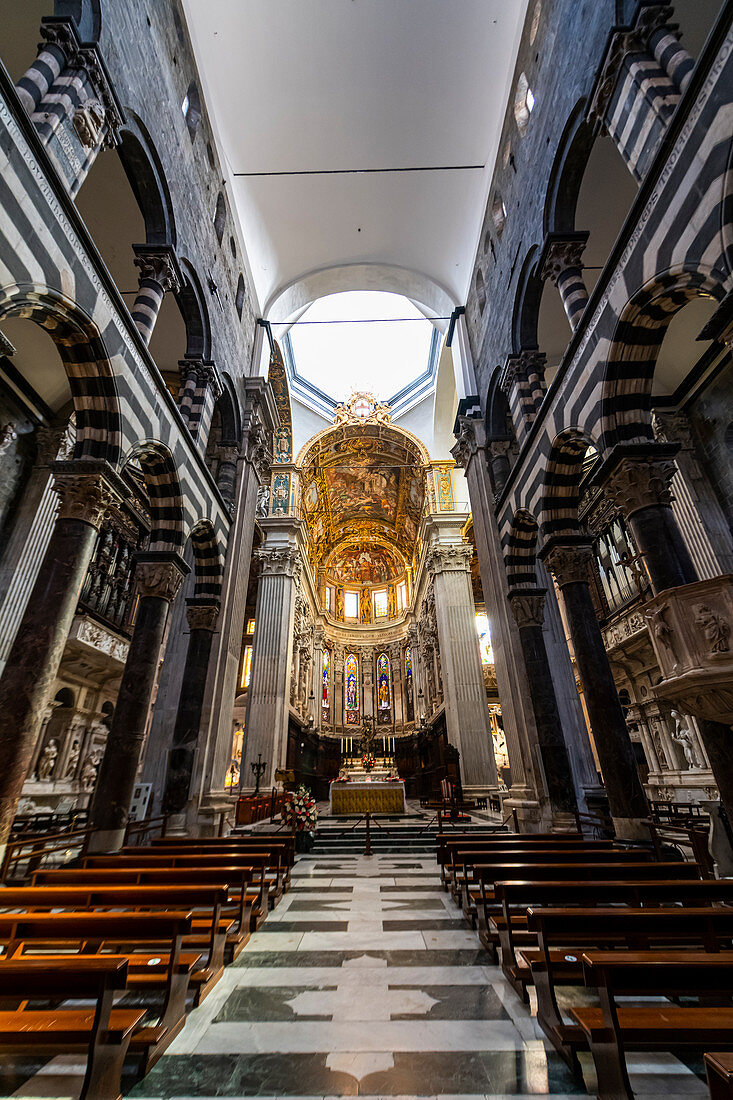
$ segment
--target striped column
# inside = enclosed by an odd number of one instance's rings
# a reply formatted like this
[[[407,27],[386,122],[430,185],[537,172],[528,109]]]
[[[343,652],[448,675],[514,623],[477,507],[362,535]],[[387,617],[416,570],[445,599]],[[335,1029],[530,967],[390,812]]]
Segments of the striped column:
[[[238,461],[241,453],[240,445],[235,442],[221,442],[216,449],[216,453],[218,460],[217,485],[225,501],[233,507],[235,499]]]
[[[145,343],[149,345],[165,293],[172,290],[175,294],[180,288],[181,280],[177,263],[172,249],[141,246],[133,246],[136,254],[134,263],[140,269],[139,290],[132,308],[132,317]]]
[[[682,47],[673,27],[668,25],[656,29],[649,38],[649,45],[658,64],[681,93],[685,91],[695,65],[695,59]]]
[[[206,448],[216,401],[222,393],[222,387],[213,363],[208,363],[201,360],[179,360],[180,385],[177,399],[180,411],[185,420],[191,434],[202,449]]]
[[[50,24],[44,23],[41,28],[41,34],[46,41],[39,44],[39,53],[35,61],[16,84],[16,91],[26,111],[32,116],[67,65],[67,60],[77,45],[70,25],[66,23]]]
[[[516,433],[519,440],[523,439],[535,418],[544,398],[546,391],[544,375],[546,357],[544,353],[533,351],[508,356],[500,377],[500,385],[507,398]]]
[[[562,238],[549,238],[544,251],[544,261],[541,267],[541,276],[543,280],[550,279],[557,287],[571,327],[575,332],[588,301],[588,293],[583,279],[581,258],[588,236],[585,232]]]

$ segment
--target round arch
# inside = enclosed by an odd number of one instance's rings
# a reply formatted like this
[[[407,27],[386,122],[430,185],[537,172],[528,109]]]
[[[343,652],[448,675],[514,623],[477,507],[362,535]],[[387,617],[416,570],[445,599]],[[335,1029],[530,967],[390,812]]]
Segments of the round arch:
[[[554,537],[575,537],[582,533],[578,515],[580,483],[583,475],[583,463],[588,450],[596,444],[584,430],[577,428],[567,428],[557,435],[552,445],[545,467],[542,491],[539,524],[544,540]]]
[[[180,552],[184,544],[184,508],[179,476],[172,454],[166,446],[158,441],[145,440],[135,444],[126,457],[124,465],[136,461],[142,470],[149,501],[151,526],[148,550],[152,552]]]
[[[535,569],[539,528],[534,516],[529,510],[520,507],[514,514],[507,539],[504,555],[509,590],[536,586],[537,582]]]
[[[54,342],[66,370],[73,401],[76,424],[75,458],[104,460],[117,468],[121,454],[121,417],[116,382],[103,338],[97,327],[78,305],[51,288],[36,284],[11,284],[0,289],[0,318],[12,316],[32,321],[46,330]]]
[[[194,597],[198,602],[220,603],[223,580],[223,557],[217,536],[212,523],[208,520],[202,520],[195,524],[191,530],[190,537],[194,557],[195,573]]]
[[[127,107],[124,111],[125,121],[120,131],[119,157],[145,224],[147,244],[176,246],[176,229],[171,195],[162,165],[153,141],[143,122],[136,113]]]

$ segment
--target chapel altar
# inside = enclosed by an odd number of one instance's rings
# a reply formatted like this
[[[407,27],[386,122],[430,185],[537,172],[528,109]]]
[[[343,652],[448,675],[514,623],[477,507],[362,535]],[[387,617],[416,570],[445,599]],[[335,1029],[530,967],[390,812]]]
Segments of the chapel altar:
[[[354,814],[363,814],[367,812],[378,814],[402,814],[406,813],[405,800],[405,786],[397,774],[392,756],[374,757],[371,766],[365,766],[358,757],[345,760],[337,779],[331,783],[329,797],[331,814],[336,816]],[[369,740],[364,747],[368,753]]]

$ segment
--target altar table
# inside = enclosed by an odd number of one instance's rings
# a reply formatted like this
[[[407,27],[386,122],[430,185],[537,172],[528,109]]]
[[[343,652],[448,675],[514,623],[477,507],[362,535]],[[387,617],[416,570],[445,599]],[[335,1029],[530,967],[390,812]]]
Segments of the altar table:
[[[384,781],[370,782],[362,782],[330,783],[330,806],[332,815],[363,814],[367,812],[378,814],[405,814],[405,787],[402,781]]]

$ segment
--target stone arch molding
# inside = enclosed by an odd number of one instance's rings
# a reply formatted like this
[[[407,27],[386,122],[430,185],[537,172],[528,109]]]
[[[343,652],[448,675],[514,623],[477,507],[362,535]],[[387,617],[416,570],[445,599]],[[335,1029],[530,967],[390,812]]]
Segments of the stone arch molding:
[[[96,325],[78,305],[59,292],[42,284],[9,284],[0,290],[0,320],[12,316],[30,320],[46,330],[56,346],[67,373],[73,401],[76,424],[75,458],[104,460],[117,469],[120,463],[122,438],[120,405],[116,381],[103,337]]]

